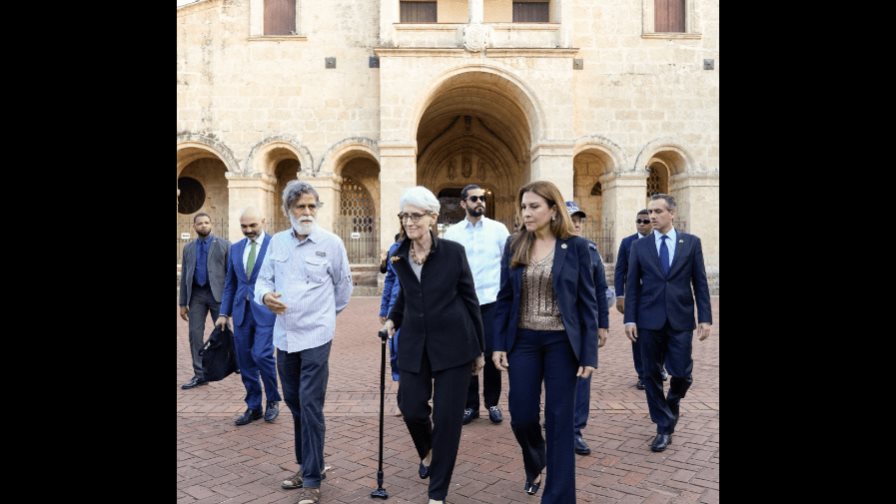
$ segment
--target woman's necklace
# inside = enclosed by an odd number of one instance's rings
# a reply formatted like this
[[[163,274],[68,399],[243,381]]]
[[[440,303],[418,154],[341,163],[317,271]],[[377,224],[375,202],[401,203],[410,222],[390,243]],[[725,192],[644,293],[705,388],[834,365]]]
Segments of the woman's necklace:
[[[423,255],[422,259],[418,259],[417,255],[416,254],[414,245],[415,244],[411,243],[410,257],[415,264],[421,265],[425,262],[428,256],[428,251],[427,253]]]

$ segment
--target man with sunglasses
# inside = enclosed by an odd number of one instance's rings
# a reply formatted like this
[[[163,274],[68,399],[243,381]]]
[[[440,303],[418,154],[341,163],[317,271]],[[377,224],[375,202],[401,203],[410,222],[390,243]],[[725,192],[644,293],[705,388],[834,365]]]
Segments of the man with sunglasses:
[[[616,293],[616,309],[624,315],[625,307],[625,285],[628,269],[628,261],[632,243],[638,239],[648,236],[653,231],[647,208],[640,210],[636,216],[636,223],[637,233],[624,238],[621,243],[617,254],[614,275],[614,281]],[[644,391],[645,386],[641,378],[643,369],[639,348],[636,341],[631,343],[634,366],[638,377],[636,388]],[[662,369],[662,377],[664,381],[668,380],[668,375],[665,369]]]
[[[491,358],[494,340],[493,320],[495,303],[500,285],[501,260],[505,243],[509,234],[506,226],[485,216],[486,204],[486,191],[476,184],[469,184],[462,189],[460,206],[465,209],[465,219],[451,226],[444,234],[444,238],[464,245],[468,262],[472,271],[484,327],[485,347],[485,364],[483,374],[483,397],[490,421],[495,424],[502,422],[503,417],[498,405],[501,389],[501,373],[494,365]],[[463,418],[464,425],[479,417],[479,375],[473,375],[470,380]]]

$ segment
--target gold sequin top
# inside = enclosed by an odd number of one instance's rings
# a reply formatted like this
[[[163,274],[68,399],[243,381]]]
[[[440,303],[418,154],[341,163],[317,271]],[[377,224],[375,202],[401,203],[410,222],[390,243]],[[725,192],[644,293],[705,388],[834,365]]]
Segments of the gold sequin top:
[[[525,329],[545,331],[565,330],[552,284],[552,266],[554,255],[553,250],[548,256],[539,261],[534,261],[524,268],[522,276],[523,283],[521,293],[521,310],[518,327]]]

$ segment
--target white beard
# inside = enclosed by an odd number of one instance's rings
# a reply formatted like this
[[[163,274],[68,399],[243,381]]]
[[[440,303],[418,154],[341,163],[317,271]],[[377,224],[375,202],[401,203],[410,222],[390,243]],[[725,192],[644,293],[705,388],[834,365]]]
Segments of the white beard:
[[[313,217],[303,217],[301,218],[303,222],[291,215],[289,217],[293,230],[299,235],[306,236],[310,234],[314,228],[315,222]]]

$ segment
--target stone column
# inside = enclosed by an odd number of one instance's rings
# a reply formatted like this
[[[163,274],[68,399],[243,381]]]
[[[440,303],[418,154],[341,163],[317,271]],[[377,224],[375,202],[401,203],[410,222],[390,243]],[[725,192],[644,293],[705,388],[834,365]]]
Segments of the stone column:
[[[482,24],[484,17],[484,4],[483,0],[468,0],[469,14],[469,24]]]
[[[304,173],[300,173],[300,179],[311,184],[318,193],[319,199],[323,204],[318,210],[316,218],[317,224],[324,229],[331,232],[336,233],[335,224],[339,210],[342,177],[334,174],[319,174],[313,177],[305,176]]]
[[[698,236],[701,240],[705,264],[709,275],[711,268],[718,272],[719,258],[719,178],[717,174],[699,174],[693,175],[679,174],[672,177],[670,184],[670,193],[675,197],[677,206],[676,221],[682,219],[687,221],[687,232]]]
[[[636,172],[614,173],[603,174],[600,178],[603,191],[603,200],[604,218],[608,223],[612,221],[613,243],[612,254],[614,263],[619,259],[615,257],[622,239],[636,232],[635,220],[637,212],[646,206],[646,188],[647,174],[642,169]]]
[[[233,242],[243,238],[240,228],[239,219],[243,211],[248,207],[254,207],[260,211],[265,218],[269,226],[274,216],[270,212],[274,199],[273,195],[276,185],[276,180],[268,174],[258,174],[247,177],[226,172],[225,176],[228,180],[229,201],[228,216],[228,230],[213,230],[214,233],[224,237]]]
[[[558,188],[565,199],[569,200],[573,198],[574,189],[573,144],[543,144],[533,148],[529,181],[544,180],[553,182]]]
[[[394,242],[394,236],[399,230],[397,216],[399,212],[399,202],[404,190],[417,185],[416,148],[416,143],[379,143],[380,159],[380,186],[381,190],[380,199],[380,242],[381,248],[386,248]]]

